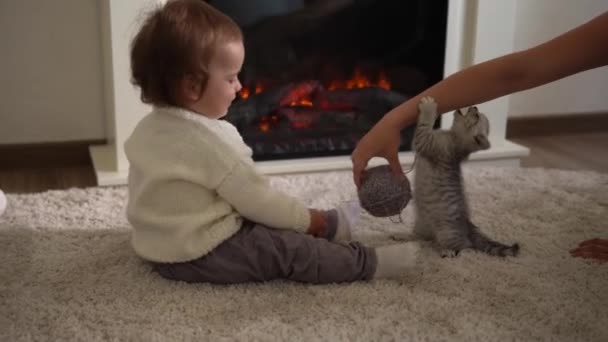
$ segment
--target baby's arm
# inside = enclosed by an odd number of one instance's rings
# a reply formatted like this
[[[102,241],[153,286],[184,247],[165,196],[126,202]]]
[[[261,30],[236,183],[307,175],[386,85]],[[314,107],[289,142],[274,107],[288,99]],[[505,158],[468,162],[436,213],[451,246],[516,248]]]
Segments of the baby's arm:
[[[281,229],[291,229],[302,232],[318,233],[322,229],[324,219],[320,213],[309,209],[300,201],[270,186],[269,182],[250,165],[243,163],[238,163],[223,180],[217,189],[218,194],[228,202],[244,217],[255,222],[271,227]]]

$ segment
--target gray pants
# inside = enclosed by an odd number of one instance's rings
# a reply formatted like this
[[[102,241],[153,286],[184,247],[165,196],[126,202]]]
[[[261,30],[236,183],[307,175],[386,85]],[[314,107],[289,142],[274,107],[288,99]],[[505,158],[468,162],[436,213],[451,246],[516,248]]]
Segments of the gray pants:
[[[245,222],[239,232],[218,246],[208,254],[192,261],[180,263],[154,263],[155,270],[162,276],[169,279],[190,282],[204,282],[222,284],[269,281],[275,279],[286,279],[301,282],[318,284],[348,282],[371,279],[375,271],[377,262],[375,250],[358,242],[344,243],[335,242],[294,231],[274,229],[250,222]]]

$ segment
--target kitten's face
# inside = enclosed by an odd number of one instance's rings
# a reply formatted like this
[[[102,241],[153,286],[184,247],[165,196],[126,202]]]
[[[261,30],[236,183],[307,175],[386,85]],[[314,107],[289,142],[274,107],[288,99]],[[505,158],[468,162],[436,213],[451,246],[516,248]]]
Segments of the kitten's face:
[[[471,152],[489,149],[490,145],[488,137],[489,133],[489,121],[486,116],[478,111],[477,107],[474,106],[464,110],[460,109],[454,112],[454,119],[451,130],[459,136],[465,144],[466,149]]]

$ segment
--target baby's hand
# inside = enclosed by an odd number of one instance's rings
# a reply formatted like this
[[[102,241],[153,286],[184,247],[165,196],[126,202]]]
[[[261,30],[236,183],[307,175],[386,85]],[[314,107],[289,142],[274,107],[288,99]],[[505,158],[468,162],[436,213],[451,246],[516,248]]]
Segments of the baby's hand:
[[[316,237],[320,237],[325,236],[326,232],[328,228],[328,223],[325,217],[321,211],[314,209],[309,209],[310,219],[310,225],[307,233]]]
[[[580,257],[586,259],[590,259],[596,261],[600,263],[604,263],[608,262],[608,239],[601,239],[597,238],[595,239],[587,240],[580,243],[577,248],[571,250],[570,253],[573,257]]]

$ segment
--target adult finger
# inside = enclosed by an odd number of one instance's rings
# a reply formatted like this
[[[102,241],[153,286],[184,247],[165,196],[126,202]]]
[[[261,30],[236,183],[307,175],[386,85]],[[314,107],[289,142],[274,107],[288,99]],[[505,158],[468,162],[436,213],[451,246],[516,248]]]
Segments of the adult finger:
[[[400,178],[405,176],[404,175],[403,170],[397,154],[396,153],[386,159],[389,163],[389,166],[393,174]]]
[[[361,177],[363,172],[367,166],[367,161],[363,161],[355,156],[356,155],[352,155],[351,158],[353,165],[353,179],[357,189],[359,189],[361,184]]]

